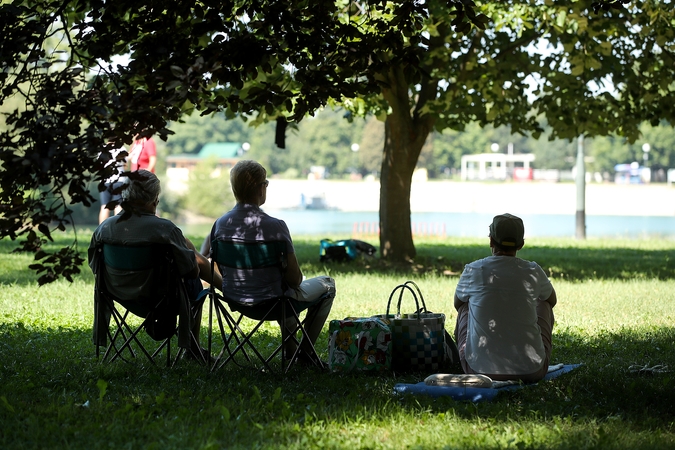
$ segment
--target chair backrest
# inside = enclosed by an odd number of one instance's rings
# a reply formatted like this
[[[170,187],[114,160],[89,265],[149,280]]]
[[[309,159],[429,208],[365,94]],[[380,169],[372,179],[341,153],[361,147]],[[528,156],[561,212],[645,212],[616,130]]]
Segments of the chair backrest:
[[[247,242],[215,239],[211,241],[211,257],[213,262],[223,267],[240,270],[275,269],[279,271],[280,282],[287,265],[287,245],[285,241]],[[240,312],[250,318],[260,320],[264,317],[269,315],[270,307],[266,306],[255,307],[250,304],[241,304],[237,301],[228,299],[227,293],[223,298],[229,305],[232,310]],[[274,295],[268,298],[275,298],[278,296]]]
[[[111,293],[117,300],[146,302],[155,298],[162,297],[173,290],[176,279],[171,250],[167,245],[157,244],[128,246],[116,244],[103,243],[101,247],[103,268],[101,272],[102,278],[99,282],[99,286],[105,292]],[[132,310],[135,314],[142,315],[137,312]]]
[[[287,263],[287,247],[286,242],[282,241],[250,242],[245,242],[230,240],[220,240],[216,239],[211,242],[211,256],[214,261],[220,265],[233,268],[246,270],[268,268],[278,266],[281,271],[285,270]]]
[[[103,243],[102,248],[104,267],[97,276],[96,284],[102,295],[115,300],[133,314],[148,319],[145,328],[150,336],[157,340],[165,339],[175,332],[176,316],[179,312],[179,291],[181,283],[174,264],[171,250],[168,245],[154,244],[138,246]]]
[[[103,243],[103,254],[105,266],[120,270],[138,271],[147,270],[155,267],[159,264],[158,256],[163,252],[163,246],[157,245],[131,246]]]

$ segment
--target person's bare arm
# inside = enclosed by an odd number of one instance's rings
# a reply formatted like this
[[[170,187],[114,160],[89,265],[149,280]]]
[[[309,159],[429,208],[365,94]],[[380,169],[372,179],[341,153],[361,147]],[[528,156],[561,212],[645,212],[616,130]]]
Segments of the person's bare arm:
[[[200,269],[199,262],[197,259],[197,266],[193,268],[190,272],[184,275],[185,278],[195,278],[199,277],[200,273]],[[191,241],[187,238],[185,238],[185,242],[186,246],[194,252],[195,252],[195,248]]]
[[[157,157],[155,156],[150,156],[149,159],[147,170],[154,173],[155,165],[156,167]]]
[[[557,301],[557,297],[555,289],[553,289],[551,294],[548,299],[544,300],[547,302],[553,307],[556,305]]]
[[[458,309],[465,303],[461,301],[455,293],[454,298],[454,306],[456,310],[460,310]]]
[[[193,251],[197,262],[197,267],[186,276],[193,279],[198,277],[207,282],[214,285],[217,289],[222,289],[222,277],[218,270],[217,266],[215,267],[215,271],[212,278],[210,261],[199,252],[191,241],[186,237],[185,240],[186,246]]]
[[[284,279],[289,287],[295,288],[299,286],[302,281],[303,275],[296,257],[295,253],[288,254],[287,267],[286,271],[284,275]]]
[[[185,278],[191,279],[199,277],[200,272],[200,268],[199,265],[197,265],[188,273],[184,275],[184,279]]]
[[[212,275],[211,268],[211,262],[198,251],[194,250],[195,256],[198,264],[199,272],[199,277],[203,280],[210,284],[214,285],[218,290],[222,289],[222,277],[219,271],[217,266],[214,265],[214,271]]]

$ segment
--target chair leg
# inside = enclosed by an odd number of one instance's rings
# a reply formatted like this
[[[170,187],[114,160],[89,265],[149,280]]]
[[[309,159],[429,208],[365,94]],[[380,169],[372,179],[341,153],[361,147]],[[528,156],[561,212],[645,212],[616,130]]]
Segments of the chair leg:
[[[247,337],[245,332],[240,328],[240,324],[243,317],[242,315],[236,320],[228,313],[224,305],[218,302],[215,306],[219,329],[223,343],[223,347],[217,357],[211,370],[214,370],[223,366],[232,361],[236,364],[241,367],[241,364],[237,362],[235,358],[237,353],[241,352],[248,363],[252,362],[251,357],[247,351],[246,347],[248,343],[250,348],[263,363],[266,364],[264,358],[260,355]],[[234,350],[231,350],[230,345],[236,341],[236,346]],[[229,336],[225,330],[225,323],[230,331]],[[225,360],[221,361],[226,352],[228,355]]]
[[[281,376],[286,373],[297,363],[299,355],[302,350],[296,332],[301,332],[308,348],[306,352],[316,366],[323,367],[313,344],[309,341],[304,323],[300,318],[291,303],[282,299],[281,308],[281,344],[265,358],[252,343],[252,338],[265,321],[270,321],[277,316],[270,315],[279,313],[279,309],[271,308],[267,314],[261,319],[256,319],[258,322],[250,332],[245,332],[240,326],[243,315],[240,314],[236,321],[227,311],[224,303],[213,297],[210,309],[209,330],[210,340],[212,335],[213,308],[214,310],[223,342],[223,346],[212,367],[212,371],[220,369],[231,361],[240,366],[235,357],[241,352],[247,361],[251,363],[253,354],[259,360],[262,365],[259,369],[271,372],[276,372],[271,365],[273,359],[281,352]],[[292,342],[296,344],[294,353],[290,355],[285,352],[286,345]],[[285,317],[292,318],[294,323],[287,330]],[[225,330],[225,326],[230,330],[229,336]],[[234,348],[229,347],[235,344]]]
[[[287,370],[286,365],[286,356],[285,345],[287,341],[288,330],[286,328],[285,317],[286,319],[286,302],[282,301],[282,311],[281,318],[282,316],[281,336],[282,340],[281,349],[281,362],[282,372],[286,373]],[[291,357],[291,365],[295,359],[298,352],[296,347],[296,350]],[[290,369],[290,363],[289,366]]]
[[[325,367],[324,363],[321,360],[315,347],[314,343],[311,342],[311,340],[307,339],[307,344],[311,347],[311,351],[308,356],[312,359],[313,365],[320,369],[324,369]],[[300,326],[304,336],[308,336],[305,329],[305,322],[303,321]]]
[[[124,343],[117,354],[112,357],[111,362],[115,360],[117,355],[120,355],[125,348],[129,348],[131,352],[131,343],[135,341],[141,351],[145,354],[149,361],[153,364],[155,364],[154,357],[148,352],[140,341],[137,336],[142,329],[143,325],[141,324],[131,335]]]
[[[245,346],[248,345],[252,351],[261,362],[266,370],[272,373],[272,370],[269,364],[269,358],[267,359],[263,356],[251,342],[251,338],[264,322],[265,321],[259,321],[253,329],[249,333],[245,333],[239,326],[238,321],[232,324],[228,323],[232,331],[232,335],[238,336],[237,333],[240,333],[242,338],[236,337],[238,344],[234,350],[229,351],[229,342],[232,338],[228,339],[225,345],[229,354],[227,358],[218,365],[215,369],[219,369],[227,364],[228,362],[233,361],[236,354],[241,351],[250,362],[250,359],[246,353]],[[226,321],[228,317],[226,316]]]
[[[113,306],[111,309],[111,316],[114,320],[117,326],[113,335],[108,329],[108,337],[110,341],[110,345],[106,349],[103,359],[103,363],[110,357],[111,359],[107,362],[111,362],[119,357],[126,362],[122,354],[125,347],[124,345],[118,349],[116,345],[116,342],[119,336],[121,336],[125,344],[129,339],[125,330],[131,335],[133,331],[126,322],[126,318],[128,317],[128,311],[123,315]],[[126,346],[132,358],[137,357],[132,347]]]
[[[207,349],[209,354],[212,354],[213,338],[213,313],[215,309],[216,320],[217,320],[221,338],[223,342],[223,347],[216,358],[211,368],[212,371],[217,367],[226,349],[229,353],[229,346],[230,338],[235,333],[231,333],[229,338],[224,328],[223,319],[225,315],[226,321],[232,332],[232,327],[229,320],[227,319],[228,314],[223,306],[218,299],[220,296],[216,293],[213,290],[210,297],[209,314],[208,339],[208,345]]]
[[[213,314],[214,304],[216,301],[215,297],[216,295],[215,290],[212,285],[209,297],[209,316],[208,320],[207,341],[207,351],[210,356],[212,352],[212,334]]]
[[[131,327],[127,320],[130,315],[130,311],[125,308],[122,314],[116,306],[116,302],[108,297],[104,297],[104,301],[106,302],[110,315],[114,322],[115,329],[112,333],[108,322],[107,336],[110,342],[104,350],[102,358],[100,358],[101,351],[99,347],[96,348],[96,356],[103,363],[111,363],[118,359],[128,362],[130,360],[125,357],[125,350],[129,352],[129,358],[136,358],[138,353],[143,353],[154,366],[158,363],[154,359],[159,356],[164,349],[166,349],[166,363],[167,367],[172,367],[172,351],[171,340],[178,332],[178,326],[174,335],[161,341],[157,347],[152,346],[152,355],[145,347],[139,338],[139,333],[144,329],[148,319],[143,320],[139,326],[135,328]],[[162,298],[155,306],[156,309],[161,306],[162,302],[166,302],[166,298]],[[180,356],[180,352],[177,352],[176,359]],[[133,349],[136,345],[137,349]]]
[[[288,372],[297,361],[299,355],[301,350],[300,343],[296,337],[297,331],[301,329],[298,325],[299,318],[294,309],[287,301],[283,300],[282,303],[282,334],[282,340],[279,349],[282,349],[282,371],[284,374]],[[291,356],[290,354],[290,360],[287,360],[285,350],[287,343],[292,341],[295,343],[295,350]],[[293,314],[295,321],[292,332],[286,326],[286,318],[290,310]]]
[[[296,358],[301,350],[301,346],[304,341],[304,345],[309,345],[311,352],[305,352],[315,366],[323,370],[324,364],[320,359],[314,345],[308,337],[305,325],[309,317],[306,317],[305,320],[300,320],[299,315],[290,303],[287,306],[295,320],[294,331],[282,341],[282,345],[286,344],[286,339],[293,338],[298,345],[295,353],[285,370],[287,372],[296,362]],[[302,339],[300,343],[296,340],[295,335],[299,330],[302,334]]]
[[[114,334],[109,333],[110,343],[103,357],[103,362],[107,362],[111,363],[119,358],[126,361],[123,355],[124,349],[128,350],[132,358],[137,357],[131,345],[134,341],[151,363],[155,365],[154,356],[165,346],[164,342],[157,351],[152,355],[148,352],[138,338],[137,335],[142,330],[144,322],[133,331],[126,320],[129,314],[127,310],[123,316],[112,304],[111,311],[111,316],[114,320],[117,327]],[[121,335],[123,342],[121,346],[117,349],[116,341]]]
[[[115,342],[119,333],[124,331],[123,330],[121,325],[124,321],[124,317],[121,316],[117,310],[113,307],[111,310],[111,317],[115,322],[117,326],[114,334],[111,334],[109,327],[107,331],[107,336],[110,343],[106,348],[103,357],[103,362],[106,361],[111,351],[117,352],[117,349],[115,345]],[[123,336],[123,339],[126,340],[126,336]]]
[[[227,350],[228,355],[228,361],[233,357],[229,347],[233,337],[239,346],[240,342],[236,331],[238,328],[238,320],[236,323],[234,320],[225,309],[225,308],[221,303],[217,302],[215,305],[216,315],[221,338],[223,342],[223,347],[219,353],[211,369],[215,370],[219,365],[221,359]],[[229,337],[225,329],[225,323],[229,327],[230,331]],[[244,352],[244,354],[248,360],[248,355]]]

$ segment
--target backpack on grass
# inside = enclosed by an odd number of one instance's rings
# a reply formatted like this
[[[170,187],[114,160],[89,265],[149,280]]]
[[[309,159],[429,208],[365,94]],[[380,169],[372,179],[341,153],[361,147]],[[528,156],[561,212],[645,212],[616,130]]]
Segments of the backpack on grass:
[[[375,254],[377,250],[374,246],[363,241],[352,239],[333,241],[329,239],[322,239],[320,245],[320,262],[335,261],[339,262],[344,261],[350,261],[356,259],[357,256],[362,255],[371,256]]]

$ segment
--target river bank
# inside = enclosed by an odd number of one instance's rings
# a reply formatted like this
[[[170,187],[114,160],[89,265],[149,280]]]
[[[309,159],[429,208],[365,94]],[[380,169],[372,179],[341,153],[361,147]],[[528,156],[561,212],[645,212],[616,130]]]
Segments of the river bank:
[[[577,209],[577,197],[576,186],[572,183],[510,182],[494,182],[488,183],[474,182],[427,181],[413,183],[411,191],[411,209],[413,213],[434,212],[495,214],[505,212],[516,214],[575,214]],[[265,209],[271,210],[300,208],[303,204],[308,205],[315,204],[343,211],[379,211],[379,181],[286,180],[271,179]],[[664,184],[634,185],[599,184],[588,183],[586,187],[585,202],[587,215],[631,216],[675,216],[675,187]]]

